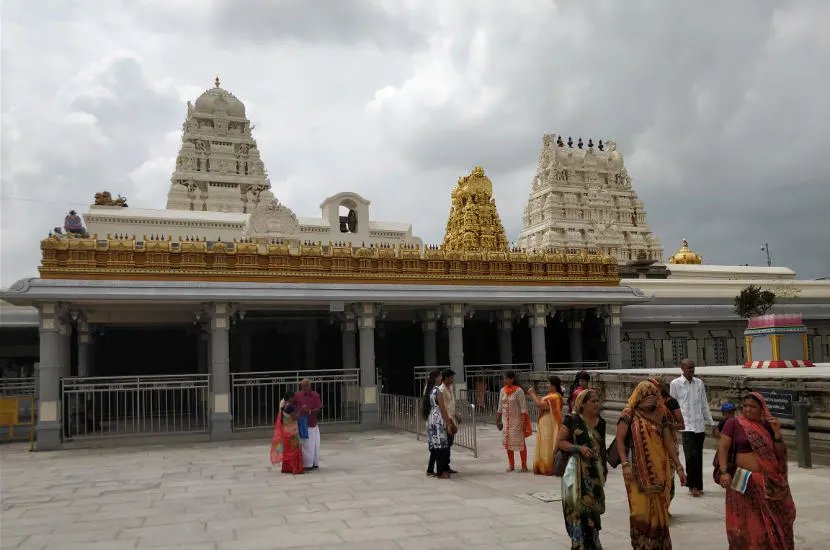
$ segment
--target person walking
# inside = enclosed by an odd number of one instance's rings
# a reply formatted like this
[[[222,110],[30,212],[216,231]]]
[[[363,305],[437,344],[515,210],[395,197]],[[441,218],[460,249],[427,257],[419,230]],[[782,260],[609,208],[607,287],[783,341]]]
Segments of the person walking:
[[[686,475],[677,455],[672,436],[672,421],[661,399],[659,389],[651,381],[644,381],[637,385],[630,397],[618,423],[616,438],[617,451],[622,460],[621,464],[628,498],[630,514],[629,520],[631,545],[634,550],[672,550],[672,545],[669,530],[669,512],[672,470],[670,465],[674,464],[683,486],[687,483]]]
[[[504,374],[504,386],[500,392],[496,419],[497,427],[502,433],[502,442],[508,456],[509,466],[506,471],[511,472],[515,470],[515,451],[520,451],[521,467],[521,472],[528,472],[527,463],[527,451],[525,439],[532,434],[532,429],[527,408],[527,401],[525,393],[515,382],[515,373],[507,370]]]
[[[441,371],[441,383],[439,387],[439,391],[451,422],[447,429],[449,449],[447,455],[447,466],[449,474],[455,474],[459,472],[451,468],[451,450],[454,443],[454,439],[457,432],[460,419],[456,407],[454,388],[454,377],[455,373],[452,369],[448,368]]]
[[[306,378],[301,381],[301,389],[295,395],[295,401],[298,407],[300,415],[306,418],[308,429],[308,437],[301,439],[303,451],[303,466],[307,469],[318,469],[319,465],[319,461],[320,443],[321,439],[318,424],[318,415],[322,409],[322,400],[318,392],[312,390],[310,379]]]
[[[431,396],[433,390],[442,384],[441,369],[434,369],[429,372],[422,397],[422,416],[427,425],[427,429],[429,429],[429,422],[432,409]],[[431,445],[429,445],[429,460],[426,474],[431,477],[435,476],[435,467],[437,456]]]
[[[706,433],[706,426],[714,426],[714,422],[712,417],[704,384],[700,379],[695,377],[695,365],[690,359],[683,359],[680,364],[682,375],[671,382],[670,387],[670,395],[679,402],[684,423],[682,434],[682,441],[688,480],[688,487],[693,497],[700,497],[703,493],[703,449]]]
[[[448,434],[452,421],[447,412],[443,396],[438,385],[431,390],[429,397],[430,401],[430,412],[427,423],[428,446],[431,453],[435,455],[436,467],[436,477],[440,479],[450,479],[449,464],[449,441]]]

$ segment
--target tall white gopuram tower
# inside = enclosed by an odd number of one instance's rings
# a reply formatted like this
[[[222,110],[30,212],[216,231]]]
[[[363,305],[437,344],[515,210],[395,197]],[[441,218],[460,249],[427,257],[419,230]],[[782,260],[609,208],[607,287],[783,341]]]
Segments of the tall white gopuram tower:
[[[663,261],[663,248],[646,223],[646,214],[643,203],[633,189],[621,155],[612,141],[584,144],[580,138],[576,144],[569,137],[566,143],[562,137],[547,133],[543,138],[543,147],[539,157],[538,168],[523,217],[523,227],[517,243],[520,247],[535,251],[547,249],[586,248],[598,249],[622,262],[644,258]]]
[[[186,119],[183,125],[182,143],[177,159],[168,196],[167,209],[246,213],[255,210],[260,203],[276,202],[270,190],[270,183],[256,143],[251,134],[253,127],[246,117],[244,104],[229,92],[221,88],[218,76],[215,81],[215,87],[206,91],[192,104],[188,101]]]

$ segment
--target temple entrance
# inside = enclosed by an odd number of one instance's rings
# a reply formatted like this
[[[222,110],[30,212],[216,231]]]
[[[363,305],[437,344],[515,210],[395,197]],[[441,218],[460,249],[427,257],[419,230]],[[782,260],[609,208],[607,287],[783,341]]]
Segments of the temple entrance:
[[[93,343],[90,347],[89,376],[127,376],[181,374],[194,374],[199,372],[199,356],[200,330],[193,326],[146,326],[140,327],[103,325],[92,331]],[[77,336],[72,338],[72,373],[77,377]]]

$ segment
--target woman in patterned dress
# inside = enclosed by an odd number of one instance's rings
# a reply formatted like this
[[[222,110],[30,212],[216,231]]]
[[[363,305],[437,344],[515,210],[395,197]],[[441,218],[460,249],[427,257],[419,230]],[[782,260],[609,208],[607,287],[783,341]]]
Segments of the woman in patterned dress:
[[[454,425],[447,412],[439,386],[434,386],[429,392],[430,412],[427,421],[428,445],[431,455],[435,456],[436,468],[435,473],[437,478],[444,479],[450,478],[449,464],[450,460],[450,449],[448,433],[448,429],[453,429]]]
[[[558,437],[557,448],[571,455],[562,480],[562,506],[567,531],[572,543],[571,550],[603,550],[599,538],[601,527],[601,516],[605,510],[604,484],[607,474],[605,439],[605,422],[599,414],[600,403],[597,391],[583,388],[577,395],[574,401],[571,414],[566,415]]]
[[[504,386],[500,392],[497,414],[497,427],[502,433],[502,442],[507,452],[509,463],[508,472],[515,470],[515,451],[519,451],[521,460],[521,472],[528,472],[527,463],[527,451],[525,438],[532,435],[532,431],[527,406],[527,400],[525,392],[515,384],[515,375],[511,370],[504,374]]]

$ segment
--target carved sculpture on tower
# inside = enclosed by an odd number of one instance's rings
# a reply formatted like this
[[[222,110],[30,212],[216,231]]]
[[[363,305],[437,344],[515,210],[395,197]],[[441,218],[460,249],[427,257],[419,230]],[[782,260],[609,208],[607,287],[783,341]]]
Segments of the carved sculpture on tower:
[[[245,105],[231,93],[221,88],[218,76],[214,86],[206,91],[193,103],[188,102],[186,118],[183,124],[182,144],[177,158],[167,202],[167,209],[245,213],[253,213],[259,206],[273,208],[271,186],[256,141],[252,136],[253,126],[246,117]]]
[[[657,261],[663,261],[663,248],[646,223],[644,206],[631,186],[631,181],[615,142],[606,139],[595,142],[589,137],[586,142],[578,139],[575,148],[572,138],[547,133],[543,138],[543,146],[540,152],[537,172],[533,179],[529,199],[523,215],[523,226],[517,245],[529,251],[576,248],[597,248],[605,254],[615,257],[622,263],[644,257]]]
[[[459,178],[458,183],[451,193],[452,204],[446,227],[445,237],[441,248],[446,252],[508,252],[510,248],[496,208],[495,200],[492,196],[492,183],[481,167],[475,167],[469,175]]]

